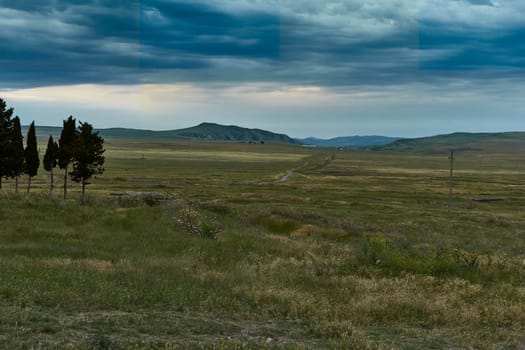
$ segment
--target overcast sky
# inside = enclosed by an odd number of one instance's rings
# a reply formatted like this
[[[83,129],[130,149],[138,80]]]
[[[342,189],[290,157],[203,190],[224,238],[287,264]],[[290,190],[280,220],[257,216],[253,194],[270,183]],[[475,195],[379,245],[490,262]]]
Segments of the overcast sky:
[[[196,0],[181,1],[165,0],[70,0],[0,0],[0,94],[21,118],[24,124],[59,125],[71,114],[100,128],[113,126],[154,129],[173,129],[190,126],[206,121],[267,129],[295,137],[356,135],[422,136],[459,131],[525,131],[525,0]]]

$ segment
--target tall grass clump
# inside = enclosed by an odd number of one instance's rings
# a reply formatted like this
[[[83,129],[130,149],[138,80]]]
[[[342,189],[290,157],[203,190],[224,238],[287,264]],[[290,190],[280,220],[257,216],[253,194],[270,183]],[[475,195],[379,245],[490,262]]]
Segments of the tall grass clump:
[[[201,237],[203,238],[216,239],[218,234],[223,230],[222,226],[214,220],[206,217],[197,211],[191,208],[182,208],[178,213],[176,217],[176,221],[183,231],[191,235]]]
[[[408,272],[439,277],[457,277],[480,283],[493,283],[498,281],[516,283],[520,283],[525,276],[525,266],[522,259],[518,257],[511,257],[507,254],[499,252],[491,254],[479,254],[458,248],[446,247],[432,247],[416,248],[407,244],[404,240],[393,240],[383,235],[369,235],[361,240],[358,258],[359,263],[374,267],[388,274],[397,275]]]

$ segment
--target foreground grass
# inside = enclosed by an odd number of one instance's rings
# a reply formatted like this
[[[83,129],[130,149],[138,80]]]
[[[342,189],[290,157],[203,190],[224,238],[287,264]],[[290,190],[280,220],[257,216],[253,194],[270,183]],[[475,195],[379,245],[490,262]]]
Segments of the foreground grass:
[[[382,153],[341,152],[336,154],[286,147],[246,149],[247,145],[223,145],[216,160],[207,156],[214,153],[208,144],[198,145],[193,156],[189,150],[184,161],[170,152],[154,154],[155,145],[148,145],[150,162],[159,167],[156,176],[152,169],[146,189],[171,193],[174,199],[157,203],[110,198],[106,185],[113,190],[134,190],[141,171],[148,173],[136,163],[135,147],[116,147],[108,152],[108,177],[94,182],[90,203],[81,206],[76,200],[65,201],[38,194],[29,197],[3,194],[0,199],[0,343],[6,348],[94,349],[235,348],[516,348],[525,344],[525,260],[525,219],[522,214],[524,191],[516,156],[487,158],[460,163],[453,215],[446,214],[446,158]],[[181,224],[181,216],[189,209],[199,230]],[[504,197],[503,202],[475,203],[472,198],[490,195]],[[295,171],[286,183],[278,180],[289,168]],[[214,240],[201,233],[221,231]],[[250,153],[262,154],[251,159]]]

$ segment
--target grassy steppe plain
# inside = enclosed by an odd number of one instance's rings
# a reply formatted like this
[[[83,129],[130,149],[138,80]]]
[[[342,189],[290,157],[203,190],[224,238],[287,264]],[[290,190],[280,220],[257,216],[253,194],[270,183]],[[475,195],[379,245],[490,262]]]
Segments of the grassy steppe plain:
[[[525,346],[525,159],[524,153],[464,152],[457,155],[453,213],[447,213],[448,155],[319,150],[293,146],[183,142],[107,141],[106,173],[88,186],[88,204],[80,205],[78,184],[72,185],[68,201],[59,199],[59,187],[54,198],[47,197],[47,174],[38,175],[31,195],[13,195],[13,181],[4,181],[0,201],[0,349],[111,349],[234,348],[462,349],[519,348]],[[174,198],[159,203],[154,200],[110,196],[115,191],[151,191],[171,194]],[[473,202],[475,198],[499,197],[505,200],[490,202]],[[293,168],[293,173],[286,182],[279,180]]]

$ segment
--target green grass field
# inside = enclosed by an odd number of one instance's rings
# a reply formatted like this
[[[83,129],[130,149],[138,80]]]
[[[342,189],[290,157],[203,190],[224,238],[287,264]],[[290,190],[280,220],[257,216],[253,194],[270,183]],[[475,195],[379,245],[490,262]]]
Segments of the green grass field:
[[[0,203],[0,348],[11,349],[232,349],[272,348],[411,349],[511,349],[525,347],[525,153],[465,151],[457,154],[452,213],[448,213],[448,154],[420,154],[393,152],[337,151],[291,146],[209,142],[129,142],[108,140],[106,171],[88,186],[88,203],[80,205],[80,185],[72,184],[68,200],[61,200],[58,186],[52,199],[48,195],[48,176],[43,172],[35,179],[31,195],[13,194],[13,180],[3,181]],[[159,192],[170,196],[164,200],[148,195],[131,197],[110,195],[124,191]],[[500,201],[474,201],[493,197]]]

